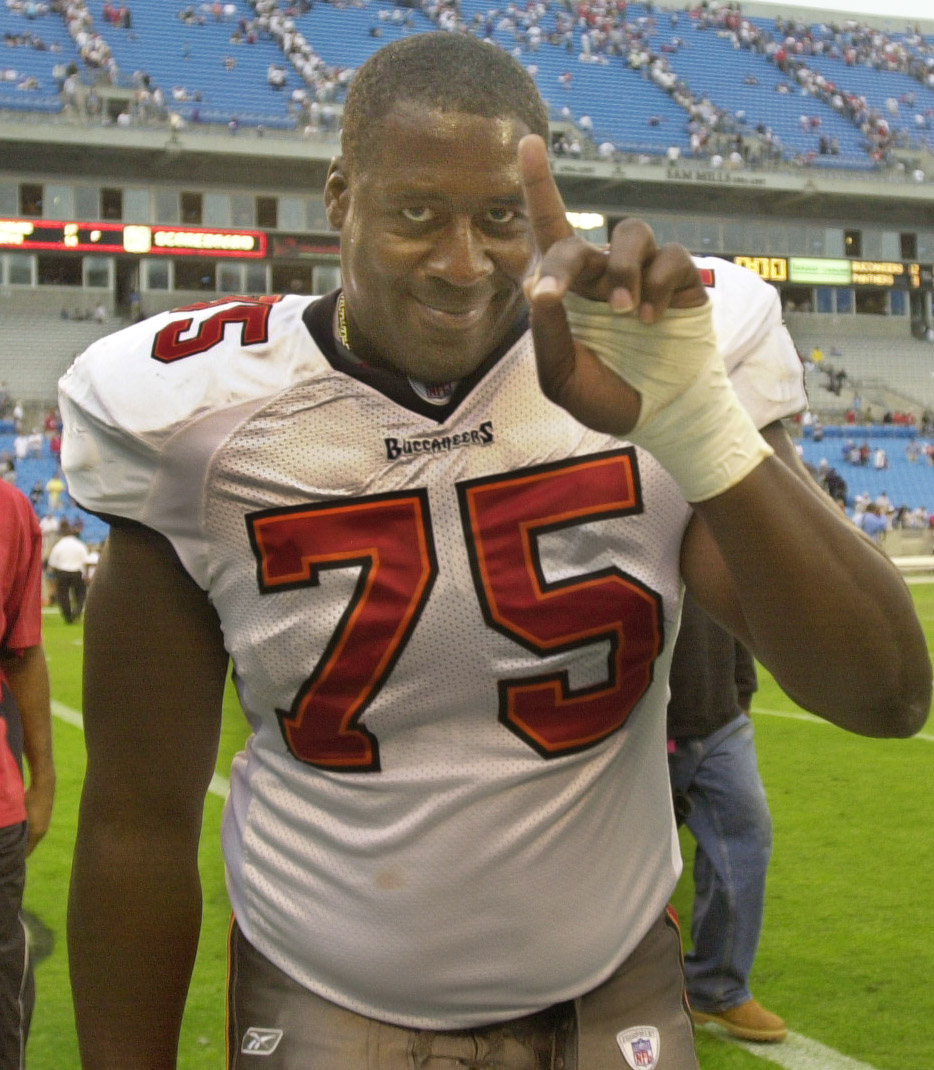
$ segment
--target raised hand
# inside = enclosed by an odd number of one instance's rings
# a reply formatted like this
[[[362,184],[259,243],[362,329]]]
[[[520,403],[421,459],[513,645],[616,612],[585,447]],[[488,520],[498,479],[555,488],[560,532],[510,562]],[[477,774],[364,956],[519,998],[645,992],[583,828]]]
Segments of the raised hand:
[[[589,299],[606,301],[615,311],[626,313],[636,310],[643,323],[654,323],[668,307],[687,308],[703,304],[707,296],[688,250],[676,244],[658,246],[650,227],[639,219],[625,219],[614,228],[608,249],[601,249],[576,236],[566,217],[566,208],[550,170],[546,146],[538,135],[528,135],[519,142],[519,164],[532,228],[542,259],[528,294],[531,300],[561,298],[569,289]]]
[[[519,164],[531,225],[542,258],[535,273],[526,282],[526,294],[532,310],[532,330],[542,388],[546,395],[588,426],[619,435],[627,434],[638,420],[641,404],[640,392],[600,361],[592,350],[572,338],[562,300],[570,292],[606,304],[621,315],[634,314],[644,324],[654,324],[668,308],[694,308],[707,302],[706,294],[693,261],[684,247],[673,245],[658,246],[650,228],[640,220],[625,220],[614,228],[608,249],[601,249],[576,236],[566,217],[564,203],[551,173],[545,143],[537,135],[528,135],[519,142]]]

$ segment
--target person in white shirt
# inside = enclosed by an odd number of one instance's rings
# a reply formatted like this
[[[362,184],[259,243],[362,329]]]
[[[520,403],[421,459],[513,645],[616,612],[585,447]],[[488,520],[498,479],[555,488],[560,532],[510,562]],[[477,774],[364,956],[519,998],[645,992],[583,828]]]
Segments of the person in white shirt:
[[[86,593],[86,570],[89,564],[90,553],[86,544],[75,534],[67,523],[62,521],[62,537],[53,546],[48,558],[48,566],[53,572],[55,588],[55,600],[66,623],[74,623],[79,620],[83,610]]]

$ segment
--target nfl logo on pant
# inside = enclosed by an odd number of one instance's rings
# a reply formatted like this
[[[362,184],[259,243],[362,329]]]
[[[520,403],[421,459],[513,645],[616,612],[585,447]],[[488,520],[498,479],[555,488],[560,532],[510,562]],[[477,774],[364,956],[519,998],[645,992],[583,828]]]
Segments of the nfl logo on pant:
[[[658,1030],[651,1026],[637,1026],[622,1031],[617,1034],[616,1039],[620,1049],[628,1065],[634,1070],[652,1070],[657,1064],[660,1052],[660,1036]]]

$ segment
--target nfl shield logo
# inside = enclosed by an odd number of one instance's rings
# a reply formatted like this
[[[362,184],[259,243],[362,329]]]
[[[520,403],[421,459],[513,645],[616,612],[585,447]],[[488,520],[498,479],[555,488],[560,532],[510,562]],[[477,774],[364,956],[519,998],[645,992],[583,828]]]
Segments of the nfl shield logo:
[[[618,1032],[616,1039],[621,1051],[629,1066],[634,1070],[652,1070],[657,1064],[660,1052],[660,1036],[658,1030],[651,1026],[639,1026]]]

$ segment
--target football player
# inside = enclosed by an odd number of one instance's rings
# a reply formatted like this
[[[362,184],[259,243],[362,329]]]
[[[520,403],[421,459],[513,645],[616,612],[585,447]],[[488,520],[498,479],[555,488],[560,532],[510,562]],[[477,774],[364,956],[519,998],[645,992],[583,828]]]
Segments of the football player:
[[[748,644],[799,702],[842,726],[871,735],[910,735],[928,713],[931,666],[908,592],[890,563],[776,453],[789,454],[777,420],[803,406],[799,370],[772,291],[748,272],[656,243],[648,226],[628,220],[600,250],[574,236],[547,162],[548,113],[527,73],[501,50],[468,36],[432,32],[387,45],[357,72],[344,112],[342,155],[332,163],[324,192],[329,221],[341,234],[342,289],[325,297],[231,297],[159,315],[91,346],[61,381],[65,462],[73,497],[114,524],[87,606],[85,717],[89,755],[71,895],[70,950],[82,1057],[87,1068],[172,1068],[201,918],[197,855],[203,800],[214,768],[227,663],[253,734],[233,765],[222,834],[232,909],[227,1066],[288,1070],[341,1070],[461,1067],[685,1070],[696,1065],[676,932],[665,908],[680,871],[665,758],[666,681],[683,586]]]

